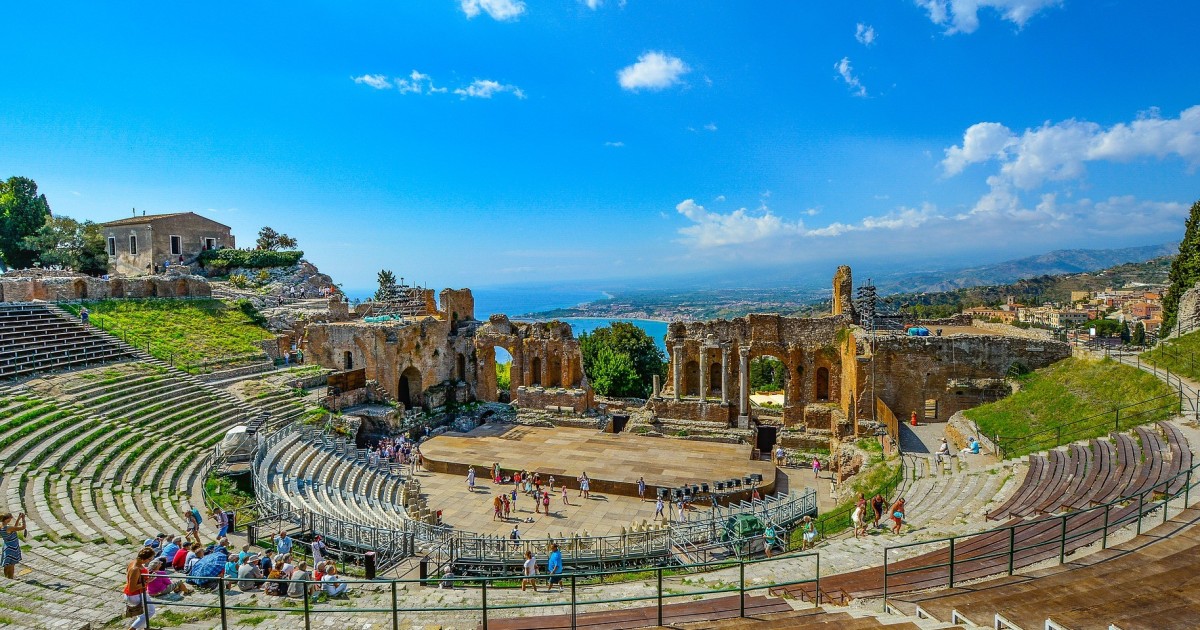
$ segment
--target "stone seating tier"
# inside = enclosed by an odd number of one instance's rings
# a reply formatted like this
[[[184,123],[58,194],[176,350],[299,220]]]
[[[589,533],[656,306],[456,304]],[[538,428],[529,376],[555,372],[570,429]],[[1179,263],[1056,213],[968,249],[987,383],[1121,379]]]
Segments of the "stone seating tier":
[[[133,355],[133,351],[109,337],[84,326],[80,322],[67,318],[48,305],[0,305],[0,380],[29,376],[38,372],[112,361]]]

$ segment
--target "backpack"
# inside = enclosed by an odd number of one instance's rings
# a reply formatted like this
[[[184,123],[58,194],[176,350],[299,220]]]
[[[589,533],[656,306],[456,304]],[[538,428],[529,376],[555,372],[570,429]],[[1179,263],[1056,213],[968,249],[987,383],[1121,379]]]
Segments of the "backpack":
[[[192,515],[195,520],[197,527],[202,523],[202,518],[199,510],[193,507],[190,511]]]

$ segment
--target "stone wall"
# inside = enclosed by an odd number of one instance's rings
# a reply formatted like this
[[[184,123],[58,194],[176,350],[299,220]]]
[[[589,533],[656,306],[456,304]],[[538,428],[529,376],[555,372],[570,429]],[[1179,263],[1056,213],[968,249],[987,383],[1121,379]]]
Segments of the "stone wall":
[[[593,407],[593,395],[591,389],[575,388],[543,388],[539,386],[521,387],[516,388],[516,394],[513,398],[513,405],[534,410],[552,409],[556,411],[564,411],[568,409],[574,413],[581,414]],[[594,428],[594,423],[589,423],[590,427]]]
[[[177,272],[133,278],[116,277],[107,279],[96,278],[80,274],[65,276],[60,273],[46,276],[24,274],[19,276],[6,275],[0,278],[0,300],[8,302],[93,300],[115,298],[181,297],[211,297],[211,287],[205,278]]]
[[[1052,332],[1048,330],[1040,328],[1022,328],[998,322],[989,322],[975,319],[972,325],[977,328],[992,331],[1008,336],[1039,340],[1053,340],[1054,336]]]
[[[944,421],[957,411],[1004,397],[1009,391],[1004,379],[1015,365],[1022,370],[1039,369],[1071,355],[1070,345],[1062,342],[987,335],[952,335],[943,337],[911,337],[903,336],[880,338],[874,352],[875,394],[905,422],[915,410],[919,417],[925,418],[926,400],[936,404],[936,411],[929,421]],[[871,395],[871,367],[862,371],[860,397]]]
[[[1161,335],[1165,338],[1174,337],[1177,331],[1188,332],[1200,328],[1200,283],[1195,284],[1197,285],[1184,292],[1180,299],[1177,314],[1177,324],[1171,331],[1165,331],[1168,335]]]
[[[490,317],[489,321],[473,329],[477,361],[475,368],[478,378],[477,395],[480,400],[496,402],[499,396],[495,375],[496,347],[503,348],[512,356],[510,392],[516,392],[511,396],[513,402],[524,406],[535,407],[520,398],[520,387],[530,390],[536,387],[551,389],[559,388],[584,390],[590,408],[592,394],[583,371],[581,349],[568,324],[561,322],[512,322],[505,315],[497,314]]]

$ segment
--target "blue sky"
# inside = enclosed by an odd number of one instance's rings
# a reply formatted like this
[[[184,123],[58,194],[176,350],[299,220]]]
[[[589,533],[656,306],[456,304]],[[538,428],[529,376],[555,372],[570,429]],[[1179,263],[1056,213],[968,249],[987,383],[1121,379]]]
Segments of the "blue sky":
[[[5,9],[10,25],[0,43],[7,74],[0,92],[0,174],[34,177],[57,213],[101,221],[139,212],[196,211],[233,226],[244,245],[264,223],[296,236],[312,261],[348,287],[370,286],[379,267],[436,287],[663,277],[683,273],[743,274],[748,287],[760,269],[829,269],[842,262],[905,266],[934,261],[984,262],[1064,247],[1114,247],[1177,240],[1189,205],[1200,196],[1200,72],[1192,42],[1200,8],[1196,3],[1083,0],[878,0],[867,2],[650,2],[642,0],[425,0],[401,2],[234,3],[176,6],[171,3],[19,3]]]

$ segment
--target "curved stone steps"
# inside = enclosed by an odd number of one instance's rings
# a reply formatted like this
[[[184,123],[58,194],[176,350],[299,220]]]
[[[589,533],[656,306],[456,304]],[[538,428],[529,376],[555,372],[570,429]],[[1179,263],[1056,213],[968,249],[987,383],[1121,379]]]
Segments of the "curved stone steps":
[[[56,416],[56,418],[47,422],[42,426],[17,439],[0,451],[0,459],[6,467],[22,468],[21,463],[28,451],[42,441],[78,421],[78,417],[73,410],[57,410],[52,414],[39,418],[42,420]],[[26,423],[25,427],[31,426]]]

